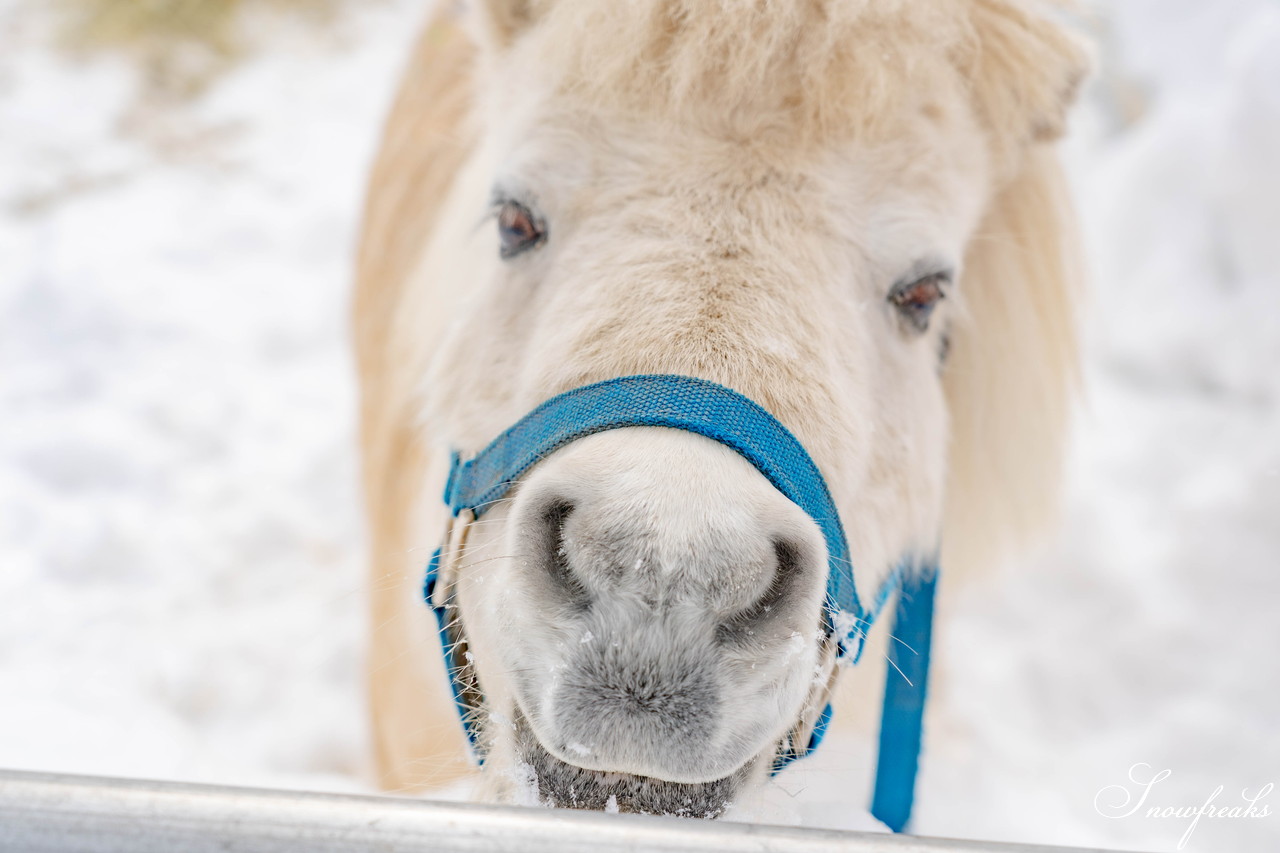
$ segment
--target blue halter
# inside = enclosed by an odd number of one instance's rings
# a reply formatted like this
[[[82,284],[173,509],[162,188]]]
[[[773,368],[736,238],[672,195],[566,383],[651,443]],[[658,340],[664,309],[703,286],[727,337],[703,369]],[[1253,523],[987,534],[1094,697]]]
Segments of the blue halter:
[[[732,448],[755,466],[782,494],[802,508],[820,527],[830,556],[825,617],[842,661],[853,664],[860,659],[870,627],[893,592],[898,592],[885,690],[872,814],[896,832],[903,831],[910,817],[920,750],[937,575],[936,565],[903,564],[894,569],[866,604],[856,589],[846,538],[835,505],[820,471],[795,436],[761,406],[737,392],[705,380],[673,375],[643,375],[622,377],[570,390],[539,405],[468,461],[454,453],[443,498],[452,515],[450,539],[458,517],[478,518],[536,463],[564,445],[593,433],[634,426],[668,427],[699,434]],[[436,601],[442,550],[455,544],[447,541],[431,556],[423,592],[436,614],[451,684],[466,733],[478,759],[483,763],[483,750],[469,709],[480,697],[477,684],[466,679],[451,593]],[[805,743],[785,741],[774,763],[773,772],[817,749],[832,715],[829,703],[819,715]]]

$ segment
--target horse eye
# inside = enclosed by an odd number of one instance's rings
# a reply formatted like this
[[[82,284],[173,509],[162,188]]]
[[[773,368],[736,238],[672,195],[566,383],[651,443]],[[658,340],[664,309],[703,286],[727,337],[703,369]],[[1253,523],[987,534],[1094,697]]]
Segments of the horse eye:
[[[889,300],[898,310],[911,329],[918,333],[922,333],[927,330],[931,315],[938,302],[945,297],[944,286],[950,282],[950,274],[945,272],[936,272],[910,282],[895,286],[889,296]]]
[[[509,259],[525,251],[541,244],[545,238],[545,230],[540,221],[523,205],[514,201],[505,201],[500,206],[497,217],[500,240],[500,254],[503,259]]]

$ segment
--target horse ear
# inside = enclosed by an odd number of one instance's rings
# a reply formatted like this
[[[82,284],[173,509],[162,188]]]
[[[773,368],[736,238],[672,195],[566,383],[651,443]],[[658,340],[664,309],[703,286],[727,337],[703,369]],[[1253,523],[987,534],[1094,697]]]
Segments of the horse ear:
[[[501,50],[507,49],[521,33],[534,23],[543,4],[533,0],[472,0],[475,22],[473,29],[476,33],[478,41],[487,48]]]
[[[980,111],[996,137],[1015,144],[1056,139],[1064,132],[1066,114],[1093,65],[1085,45],[1066,28],[1061,7],[1066,3],[1041,0],[974,0],[971,13],[975,39],[971,70]]]

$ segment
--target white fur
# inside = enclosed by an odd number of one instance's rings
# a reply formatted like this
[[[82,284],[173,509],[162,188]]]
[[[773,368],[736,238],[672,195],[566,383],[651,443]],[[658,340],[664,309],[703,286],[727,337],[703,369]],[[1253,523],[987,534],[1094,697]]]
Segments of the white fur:
[[[741,0],[685,5],[675,0],[630,4],[490,0],[481,6],[475,122],[473,152],[455,157],[457,177],[421,234],[422,252],[388,272],[367,260],[382,231],[367,233],[362,289],[398,288],[382,323],[360,337],[365,380],[398,388],[366,395],[366,445],[376,454],[390,422],[418,431],[423,460],[371,480],[371,495],[386,487],[378,478],[417,477],[421,521],[374,538],[385,547],[411,534],[419,545],[438,535],[431,506],[446,448],[474,452],[536,404],[563,390],[619,375],[660,372],[699,376],[733,387],[765,406],[797,435],[826,475],[847,533],[858,585],[866,595],[904,556],[933,553],[945,528],[961,562],[980,551],[958,526],[1002,537],[987,507],[1007,507],[1053,487],[1009,468],[1034,458],[1037,472],[1054,468],[1072,357],[1071,293],[1051,161],[1027,148],[1054,134],[1082,65],[1078,52],[1030,4],[1007,0],[751,4]],[[498,776],[514,762],[509,722],[518,706],[547,750],[575,766],[692,782],[719,778],[756,755],[764,762],[799,714],[813,712],[817,632],[785,630],[755,643],[751,658],[717,662],[724,708],[707,737],[704,766],[671,770],[674,759],[622,743],[557,742],[555,687],[587,639],[528,583],[530,535],[520,513],[549,488],[570,494],[592,526],[643,541],[665,583],[711,614],[715,589],[736,591],[748,602],[767,582],[754,555],[776,530],[821,548],[816,526],[735,455],[705,439],[667,431],[620,430],[587,439],[552,455],[474,528],[458,568],[460,606],[493,719],[494,771]],[[958,279],[923,336],[908,330],[886,298],[891,286],[923,262],[952,268]],[[535,209],[549,223],[546,245],[504,262],[486,214],[494,187]],[[678,659],[701,641],[692,615],[658,648],[636,653]],[[539,672],[546,691],[535,696],[512,685],[513,671]],[[660,641],[630,609],[620,617],[651,645]],[[408,785],[416,770],[390,770],[384,754],[384,779]],[[940,369],[943,332],[952,336],[955,356]],[[821,583],[796,593],[816,611]],[[1033,405],[1027,435],[1007,435]],[[404,627],[393,642],[421,643],[422,634]],[[1036,519],[1028,510],[1009,526],[1023,530]],[[1001,445],[991,452],[984,423]]]

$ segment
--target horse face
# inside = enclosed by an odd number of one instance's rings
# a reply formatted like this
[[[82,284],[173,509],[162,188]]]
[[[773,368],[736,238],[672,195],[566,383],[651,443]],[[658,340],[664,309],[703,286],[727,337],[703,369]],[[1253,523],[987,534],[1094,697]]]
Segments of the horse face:
[[[539,402],[563,390],[620,375],[664,372],[701,377],[732,387],[762,404],[794,432],[824,472],[845,525],[858,585],[867,596],[904,556],[928,555],[937,545],[946,459],[947,416],[940,380],[949,323],[963,290],[960,263],[989,193],[988,150],[955,80],[926,97],[908,96],[866,132],[799,138],[778,124],[745,122],[737,114],[607,112],[543,83],[514,50],[500,60],[484,145],[455,189],[449,217],[469,227],[436,243],[456,321],[433,361],[426,406],[440,437],[465,452],[474,451]],[[531,768],[540,798],[559,804],[707,815],[764,778],[781,737],[820,709],[832,666],[821,628],[828,555],[816,524],[735,453],[699,435],[633,427],[585,438],[549,456],[475,526],[458,566],[458,600],[472,659],[490,707],[486,729],[493,769]],[[476,230],[487,206],[495,222]]]

